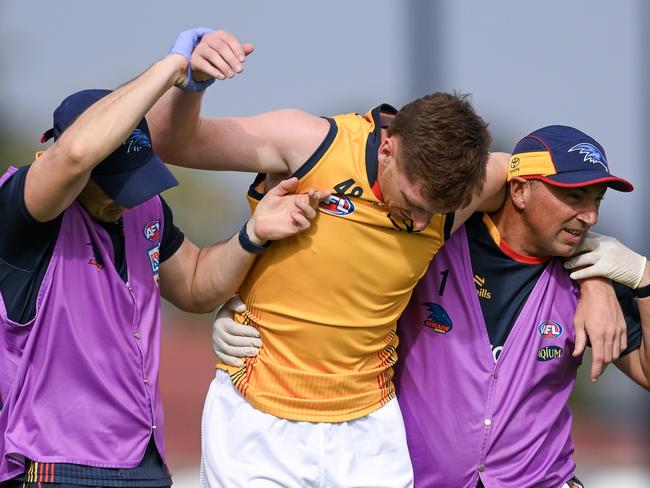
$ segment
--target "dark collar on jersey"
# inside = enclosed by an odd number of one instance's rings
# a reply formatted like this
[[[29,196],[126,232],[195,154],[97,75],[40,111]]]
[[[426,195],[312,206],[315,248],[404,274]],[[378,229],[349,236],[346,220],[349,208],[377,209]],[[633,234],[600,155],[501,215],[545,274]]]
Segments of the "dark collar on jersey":
[[[374,130],[368,137],[366,145],[366,167],[368,182],[376,197],[383,202],[382,194],[377,181],[378,167],[378,152],[381,141],[381,129],[387,127],[388,121],[381,114],[395,115],[398,111],[393,106],[384,103],[371,110],[371,116],[374,122]]]

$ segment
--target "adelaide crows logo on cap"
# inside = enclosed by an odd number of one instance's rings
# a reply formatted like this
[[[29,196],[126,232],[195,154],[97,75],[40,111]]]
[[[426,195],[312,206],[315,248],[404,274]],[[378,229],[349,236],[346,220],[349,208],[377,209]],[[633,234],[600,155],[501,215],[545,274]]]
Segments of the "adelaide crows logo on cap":
[[[355,206],[348,196],[340,194],[329,195],[324,201],[320,201],[319,207],[321,210],[332,215],[343,216],[349,215],[355,211]]]
[[[434,303],[427,302],[422,304],[427,307],[429,311],[429,315],[422,324],[432,329],[436,332],[442,334],[446,334],[452,330],[453,326],[451,319],[445,309],[441,306]]]
[[[609,172],[606,160],[604,156],[598,148],[592,144],[588,143],[579,143],[570,148],[567,152],[579,151],[579,154],[584,155],[584,161],[589,162],[593,164],[600,164]]]
[[[132,133],[124,143],[127,147],[127,154],[134,152],[138,152],[144,148],[151,148],[151,143],[149,138],[142,130],[138,129],[134,129]]]

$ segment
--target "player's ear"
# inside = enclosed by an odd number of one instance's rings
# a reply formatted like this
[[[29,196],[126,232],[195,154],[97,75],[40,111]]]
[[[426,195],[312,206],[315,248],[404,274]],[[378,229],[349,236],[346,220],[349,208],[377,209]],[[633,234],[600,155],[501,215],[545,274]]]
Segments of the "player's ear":
[[[394,156],[397,150],[397,140],[393,137],[389,136],[384,139],[380,145],[379,150],[379,157],[378,161],[381,166],[386,167],[394,162]]]

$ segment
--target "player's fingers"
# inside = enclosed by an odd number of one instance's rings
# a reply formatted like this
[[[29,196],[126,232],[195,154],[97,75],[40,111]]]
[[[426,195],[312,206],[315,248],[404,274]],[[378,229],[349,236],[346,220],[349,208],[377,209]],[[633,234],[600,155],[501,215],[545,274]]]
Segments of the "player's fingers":
[[[612,342],[612,353],[611,351],[612,361],[613,361],[617,360],[620,356],[621,349],[620,346],[620,340],[621,342],[620,333],[619,335],[617,331],[614,335]]]
[[[209,37],[205,46],[209,48],[202,51],[203,56],[213,65],[229,77],[231,77],[243,70],[242,62],[240,61],[239,54],[243,54],[243,51],[237,42],[239,53],[233,51],[234,46],[222,37]]]
[[[243,43],[242,46],[245,56],[246,57],[253,53],[255,48],[254,49],[254,45],[250,43]],[[241,61],[245,61],[245,59]]]
[[[204,81],[209,78],[215,78],[221,80],[226,79],[226,74],[212,64],[212,63],[196,54],[192,54],[191,62],[192,76],[197,81]]]
[[[293,178],[286,179],[281,181],[267,193],[274,194],[280,196],[282,196],[286,194],[291,193],[295,190],[298,184],[298,178],[292,177]]]
[[[604,360],[603,362],[602,358],[598,359],[594,358],[593,360],[592,358],[592,363],[590,373],[590,377],[592,382],[596,382],[602,374],[603,370]]]
[[[299,195],[295,202],[296,207],[298,208],[307,219],[312,220],[316,214],[316,210],[311,206],[310,202],[310,198],[306,195]]]
[[[319,203],[326,198],[331,194],[330,190],[323,190],[317,191],[312,189],[308,191],[309,201],[309,205],[314,209],[318,208]]]
[[[583,354],[585,350],[587,341],[587,337],[585,332],[584,327],[575,326],[575,344],[573,353],[573,357],[577,357]]]
[[[627,341],[627,327],[620,332],[620,349],[619,356],[620,358],[620,353],[621,353],[626,350],[628,346]]]
[[[605,361],[604,343],[600,342],[592,343],[592,361],[590,373],[590,377],[592,382],[596,382],[602,373]]]
[[[318,201],[319,202],[324,200],[331,195],[332,192],[331,191],[327,189],[323,189],[316,192],[316,198]]]
[[[608,334],[609,335],[605,336],[603,344],[604,344],[603,353],[604,363],[611,363],[614,357],[614,345],[616,333],[612,335]]]
[[[317,198],[317,193],[314,189],[310,189],[307,193],[307,203],[311,208],[316,209],[319,203],[319,201]]]
[[[252,52],[253,48],[252,44],[248,44],[242,45],[239,41],[235,36],[228,32],[224,31],[218,31],[218,35],[214,37],[218,38],[225,42],[234,55],[237,62],[242,63],[245,61],[246,56]]]
[[[310,222],[302,213],[298,212],[292,212],[291,217],[296,231],[304,231],[310,227]]]
[[[201,56],[201,60],[207,62],[210,66],[216,72],[220,73],[226,77],[231,78],[235,75],[235,71],[226,60],[224,60],[222,55],[215,51],[211,50],[205,55]]]

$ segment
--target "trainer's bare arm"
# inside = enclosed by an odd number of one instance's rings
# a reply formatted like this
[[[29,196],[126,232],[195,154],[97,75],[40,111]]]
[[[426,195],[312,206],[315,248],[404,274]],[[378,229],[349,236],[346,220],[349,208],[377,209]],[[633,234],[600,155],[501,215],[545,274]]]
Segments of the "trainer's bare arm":
[[[42,156],[33,162],[26,176],[25,187],[25,204],[32,217],[41,222],[50,221],[62,213],[77,197],[88,181],[91,170],[122,143],[161,95],[171,87],[185,84],[187,62],[182,56],[171,55],[155,63],[137,78],[117,89],[93,105],[80,116]]]
[[[160,286],[162,296],[183,310],[198,313],[209,312],[232,296],[239,287],[253,262],[255,255],[244,250],[239,243],[238,234],[224,242],[218,243],[200,249],[186,238],[177,251],[160,266]],[[298,183],[297,177],[282,181],[267,193],[257,206],[255,211],[246,225],[247,233],[253,243],[260,246],[267,242],[284,238],[305,230],[311,226],[310,222],[316,215],[316,209],[319,202],[330,194],[329,190],[316,191],[312,190],[305,194],[292,194]]]
[[[329,123],[324,119],[299,110],[289,109],[266,113],[250,117],[224,118],[208,118],[199,116],[203,92],[187,93],[176,88],[168,92],[153,108],[147,117],[156,151],[166,162],[187,167],[215,170],[231,170],[268,173],[289,176],[310,157],[328,133]],[[242,44],[233,36],[223,31],[218,31],[203,36],[191,55],[192,75],[197,79],[209,77],[220,79],[228,79],[241,73],[246,59],[253,51],[252,44]]]

